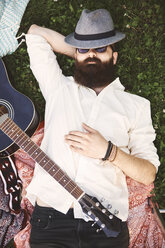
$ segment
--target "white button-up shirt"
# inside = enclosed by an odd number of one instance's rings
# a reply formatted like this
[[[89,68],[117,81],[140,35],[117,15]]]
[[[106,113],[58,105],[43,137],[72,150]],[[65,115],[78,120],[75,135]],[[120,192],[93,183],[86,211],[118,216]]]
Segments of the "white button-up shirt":
[[[83,131],[82,126],[83,122],[100,132],[106,139],[111,141],[121,149],[127,153],[131,154],[140,158],[147,159],[157,167],[159,166],[159,160],[153,142],[155,138],[155,132],[153,128],[150,113],[150,105],[149,101],[141,97],[125,92],[118,78],[105,88],[97,95],[93,90],[75,83],[73,78],[64,76],[57,62],[56,57],[48,43],[40,36],[28,34],[26,38],[30,60],[30,66],[38,82],[46,102],[45,117],[45,131],[43,140],[41,146],[42,150],[66,172],[70,178],[76,182],[78,186],[89,195],[94,196],[99,200],[104,199],[103,204],[106,208],[108,204],[112,205],[111,213],[118,209],[119,212],[117,216],[124,221],[128,218],[128,194],[125,176],[121,170],[110,162],[104,163],[97,159],[85,157],[71,151],[69,147],[64,141],[64,137],[69,131],[78,130]],[[33,178],[27,189],[27,196],[34,205],[37,197],[38,198],[59,211],[66,213],[73,202],[75,218],[87,218],[83,213],[79,203],[52,177],[40,166],[36,164]]]

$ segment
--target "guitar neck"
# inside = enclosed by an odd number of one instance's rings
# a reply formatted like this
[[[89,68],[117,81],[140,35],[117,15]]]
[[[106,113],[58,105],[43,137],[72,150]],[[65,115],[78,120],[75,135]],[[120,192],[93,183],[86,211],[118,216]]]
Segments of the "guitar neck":
[[[17,126],[15,122],[14,122],[8,117],[7,116],[3,122],[4,123],[0,123],[0,127],[3,132],[11,139],[21,148],[35,161],[44,169],[62,186],[76,199],[78,200],[84,193],[81,189],[72,179],[68,177],[66,173],[54,162],[41,150],[39,146],[32,141],[26,133],[25,133]]]

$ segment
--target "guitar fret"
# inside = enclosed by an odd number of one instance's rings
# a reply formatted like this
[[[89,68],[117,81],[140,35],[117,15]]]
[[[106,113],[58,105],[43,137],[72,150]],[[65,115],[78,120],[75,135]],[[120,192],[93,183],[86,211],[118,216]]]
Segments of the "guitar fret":
[[[70,182],[71,181],[69,177],[67,175],[63,175],[65,176],[59,181],[61,185],[65,188],[66,188],[66,187]]]
[[[70,182],[66,187],[67,190],[71,192],[74,190],[76,190],[74,189],[78,186],[72,181],[70,181]]]
[[[48,163],[49,161],[48,157],[46,155],[45,157],[41,163],[40,163],[43,168],[47,171],[50,167],[50,164]]]
[[[15,143],[16,143],[20,146],[19,142],[17,142],[22,140],[21,134],[22,135],[24,135],[24,133],[22,134],[19,129],[17,128],[13,122],[10,122],[12,121],[8,118],[6,123],[4,124],[6,124],[4,129],[3,130],[8,134],[11,139],[14,139]],[[18,129],[18,132],[17,130]]]
[[[53,164],[53,165],[50,171],[48,172],[57,180],[55,176],[56,174],[60,169],[59,167]]]
[[[37,159],[37,157],[43,152],[39,149],[41,148],[37,148],[34,154],[33,153],[33,157],[36,161]]]
[[[33,153],[32,151],[31,155],[35,160],[36,156],[38,156],[39,147],[35,144],[35,146],[33,148]]]
[[[24,136],[22,137],[21,138],[22,132],[19,136],[19,133],[17,133],[18,137],[17,135],[17,139],[15,139],[15,142],[20,146],[21,146],[23,141],[24,141]]]
[[[44,157],[39,160],[38,158],[37,161],[46,171],[45,165],[46,166],[49,159],[48,160],[47,154],[46,156],[43,152],[44,156]]]
[[[15,136],[10,136],[15,140],[13,141],[17,142],[20,147],[22,146],[23,148],[26,141],[30,142],[31,140],[30,141],[29,136],[25,135],[27,134],[23,132],[20,128],[15,125],[15,122],[14,124],[13,122],[14,126],[12,130],[13,133],[15,131],[16,132],[16,136],[23,137],[22,138],[17,140],[17,138],[15,138]]]
[[[70,186],[70,190],[69,188],[71,194],[76,198],[77,198],[84,192],[80,189],[82,188],[79,188],[76,184],[76,182],[75,184],[72,180],[69,185],[68,183],[68,186]]]
[[[22,143],[21,148],[27,152],[31,146],[31,139],[29,137],[24,141],[26,142]],[[29,146],[29,147],[28,148],[28,146]]]
[[[24,140],[24,133],[21,133],[19,129],[16,134],[16,139],[15,136],[11,136],[19,146],[21,146]],[[23,136],[23,137],[22,138],[22,136]]]
[[[15,127],[12,127],[15,125],[13,125],[10,127],[8,127],[12,129],[10,129],[6,128],[5,132],[7,133],[9,137],[15,141],[15,143],[19,145],[18,142],[19,140],[20,142],[20,133],[16,131]]]
[[[60,168],[55,174],[54,176],[57,181],[59,182],[62,177],[63,179],[64,174]]]
[[[46,156],[45,160],[44,161],[44,162],[45,163],[43,167],[49,174],[51,169],[52,169],[51,160]]]
[[[79,197],[83,192],[77,185],[75,189],[74,189],[70,192],[76,199],[79,198]]]
[[[28,153],[33,143],[32,143],[30,139],[27,139],[23,145],[26,144],[26,146],[22,149],[26,150],[24,151]]]
[[[41,153],[39,154],[40,155],[36,157],[36,160],[40,165],[41,163],[46,156],[44,152],[41,150],[40,149]]]
[[[27,152],[31,154],[31,157],[34,151],[35,146],[36,148],[36,144],[35,143],[31,143],[32,145],[28,151]]]

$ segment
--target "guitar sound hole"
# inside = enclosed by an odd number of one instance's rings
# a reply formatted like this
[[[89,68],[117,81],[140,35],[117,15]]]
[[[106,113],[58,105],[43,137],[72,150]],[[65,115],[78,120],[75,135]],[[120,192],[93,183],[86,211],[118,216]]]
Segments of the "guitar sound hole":
[[[0,105],[0,115],[2,115],[8,113],[8,109],[3,105]]]
[[[12,119],[13,121],[14,117],[14,111],[13,107],[7,100],[1,99],[0,100],[0,116],[2,116],[2,114],[8,114],[8,117]]]

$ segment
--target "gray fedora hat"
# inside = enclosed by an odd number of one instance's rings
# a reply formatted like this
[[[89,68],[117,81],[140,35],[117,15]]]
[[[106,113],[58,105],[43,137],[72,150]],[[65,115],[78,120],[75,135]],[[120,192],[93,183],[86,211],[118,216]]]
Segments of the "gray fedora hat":
[[[86,9],[84,10],[83,10],[74,32],[65,37],[65,42],[69,44],[74,47],[81,48],[93,48],[100,47],[112,44],[117,42],[125,38],[125,34],[115,30],[114,27],[113,21],[109,12],[105,9],[98,9],[94,11],[90,11]]]

